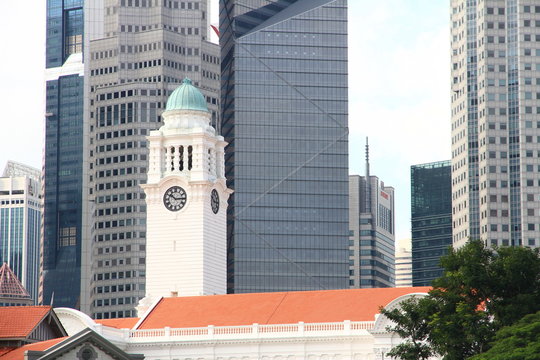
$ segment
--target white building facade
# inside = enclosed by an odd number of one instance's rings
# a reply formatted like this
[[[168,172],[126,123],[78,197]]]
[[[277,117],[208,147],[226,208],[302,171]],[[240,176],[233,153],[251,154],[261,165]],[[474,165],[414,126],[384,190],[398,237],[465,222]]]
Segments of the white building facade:
[[[156,305],[140,319],[133,319],[133,323],[129,325],[103,320],[93,320],[76,310],[61,308],[55,310],[67,332],[71,335],[89,327],[126,352],[142,354],[149,360],[186,360],[190,359],[209,360],[253,360],[257,359],[274,360],[332,359],[353,360],[367,360],[386,359],[389,351],[402,341],[397,335],[386,330],[391,324],[386,317],[378,315],[378,308],[366,304],[374,298],[379,298],[384,291],[397,294],[384,308],[391,309],[399,306],[400,302],[414,296],[425,296],[429,288],[397,289],[359,289],[313,292],[251,294],[188,298],[169,299],[175,306],[162,301]],[[183,322],[174,320],[185,316],[176,314],[183,305],[188,306],[191,301],[198,302],[203,311],[212,314],[212,306],[204,305],[213,302],[224,311],[227,306],[235,303],[245,308],[231,310],[227,321],[238,325],[211,325],[192,327],[174,327]],[[316,303],[306,304],[310,311],[294,310],[297,305],[312,298],[313,293],[323,296]],[[262,314],[260,323],[242,324],[254,311],[258,311]],[[277,305],[269,308],[273,314],[265,312],[266,298],[277,295]],[[148,328],[157,323],[163,324],[164,309],[171,320],[170,327]],[[218,323],[223,320],[223,316],[212,317],[202,314],[203,319],[199,324],[211,321]],[[285,322],[292,319],[323,320],[316,315],[324,313],[327,321],[313,322],[309,321]],[[275,317],[283,319],[285,323],[263,323],[264,316],[268,320]],[[365,319],[360,321],[343,320],[336,321],[341,315]],[[351,306],[356,300],[358,305],[344,312],[335,309]],[[333,303],[334,309],[327,308]],[[328,303],[324,298],[328,295]]]
[[[397,242],[396,251],[395,261],[396,281],[396,287],[411,287],[413,282],[412,269],[412,260],[411,239],[403,239]]]
[[[147,183],[142,186],[146,194],[147,216],[146,293],[147,297],[226,294],[226,218],[227,200],[231,191],[226,188],[224,173],[224,148],[226,144],[211,125],[211,114],[208,110],[204,96],[191,83],[190,79],[184,79],[184,83],[173,92],[169,98],[163,117],[164,125],[158,130],[152,131],[148,137],[149,147],[149,166]]]
[[[486,245],[540,247],[540,212],[537,205],[540,198],[540,177],[538,171],[538,161],[540,154],[539,90],[540,66],[540,7],[537,0],[495,0],[491,1],[465,0],[451,0],[452,100],[452,201],[453,245],[458,248],[471,239],[482,239]]]

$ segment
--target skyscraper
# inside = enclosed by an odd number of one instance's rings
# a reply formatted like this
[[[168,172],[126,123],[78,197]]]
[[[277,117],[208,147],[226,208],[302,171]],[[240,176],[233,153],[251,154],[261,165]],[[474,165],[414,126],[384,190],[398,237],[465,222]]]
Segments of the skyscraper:
[[[348,288],[348,165],[347,0],[221,0],[220,5],[221,85],[221,132],[229,144],[226,150],[226,175],[229,187],[236,190],[229,201],[228,226],[228,291],[233,293]]]
[[[42,302],[48,303],[54,298],[54,305],[78,308],[92,316],[102,318],[132,316],[137,301],[145,295],[145,259],[146,209],[143,190],[138,186],[146,181],[147,153],[146,135],[160,126],[160,116],[167,98],[186,76],[192,79],[207,99],[213,123],[218,121],[219,63],[219,46],[208,41],[208,1],[111,0],[99,1],[69,1],[47,0],[47,117],[46,121],[44,238]]]
[[[40,244],[41,202],[40,172],[36,169],[9,161],[0,179],[0,264],[7,263],[13,272],[28,292],[35,305],[38,299],[39,277],[39,248]]]
[[[366,143],[366,176],[353,175],[349,176],[349,210],[350,228],[349,241],[350,246],[349,259],[349,285],[353,288],[395,287],[395,222],[394,189],[384,184],[378,177],[370,174],[369,163],[369,148]]]
[[[92,253],[91,288],[91,315],[96,318],[110,318],[135,316],[134,308],[139,300],[145,296],[146,262],[146,208],[145,195],[139,184],[145,184],[148,167],[147,134],[161,126],[161,115],[168,97],[181,83],[184,77],[189,77],[205,96],[213,123],[217,122],[219,83],[219,46],[208,41],[208,1],[119,0],[121,1],[106,1],[103,8],[102,35],[91,41],[86,55],[89,65],[89,118],[91,141],[89,151],[91,158],[90,188],[94,202],[94,231]]]
[[[540,246],[540,213],[537,205],[539,200],[540,178],[538,170],[540,123],[537,118],[540,111],[538,104],[540,79],[540,50],[536,49],[539,38],[540,7],[536,1],[526,0],[489,1],[465,0],[451,0],[452,94],[452,184],[453,246],[461,246],[470,238],[479,238],[489,245]]]
[[[411,166],[411,215],[412,237],[412,274],[413,286],[430,286],[432,281],[442,275],[443,271],[440,265],[440,257],[446,254],[452,243],[452,225],[451,168],[450,161],[437,162]]]
[[[84,38],[84,0],[65,1],[59,0],[47,0],[46,67],[46,99],[45,144],[43,183],[44,206],[43,211],[42,287],[43,291],[40,295],[40,301],[49,304],[54,296],[54,305],[78,308],[88,312],[86,292],[89,286],[86,269],[89,265],[89,258],[82,253],[88,254],[87,248],[90,244],[86,231],[88,226],[85,214],[87,191],[85,187],[87,181],[86,172],[88,155],[85,146],[87,142],[87,130],[84,119],[84,73],[83,52],[84,42],[89,40]]]

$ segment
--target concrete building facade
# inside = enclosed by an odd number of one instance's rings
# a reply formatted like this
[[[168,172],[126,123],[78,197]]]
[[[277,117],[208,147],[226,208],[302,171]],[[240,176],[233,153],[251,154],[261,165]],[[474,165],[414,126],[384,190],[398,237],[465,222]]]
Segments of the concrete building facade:
[[[483,240],[487,245],[540,247],[540,215],[537,204],[540,199],[540,187],[538,169],[540,123],[537,118],[540,113],[538,101],[540,70],[538,41],[540,37],[540,7],[536,1],[530,0],[489,1],[451,0],[452,102],[452,202],[453,244],[457,247],[462,246],[470,238]]]
[[[395,224],[394,189],[384,184],[378,177],[370,175],[369,164],[369,148],[366,144],[366,176],[353,175],[349,176],[349,192],[350,196],[349,205],[350,232],[349,237],[349,267],[350,277],[349,284],[351,288],[395,287]]]
[[[411,239],[405,239],[397,242],[396,248],[395,263],[395,287],[411,287],[413,282],[413,266],[412,262]]]
[[[213,124],[217,121],[219,82],[219,47],[209,41],[209,1],[105,0],[101,8],[101,37],[94,38],[89,45],[88,91],[90,95],[89,118],[91,143],[88,152],[92,160],[90,167],[90,190],[94,205],[93,216],[94,226],[90,294],[92,316],[96,318],[130,317],[134,315],[134,307],[145,294],[146,268],[147,206],[141,185],[146,183],[148,168],[148,147],[147,136],[163,124],[161,115],[168,97],[181,83],[183,78],[188,76],[204,95]]]

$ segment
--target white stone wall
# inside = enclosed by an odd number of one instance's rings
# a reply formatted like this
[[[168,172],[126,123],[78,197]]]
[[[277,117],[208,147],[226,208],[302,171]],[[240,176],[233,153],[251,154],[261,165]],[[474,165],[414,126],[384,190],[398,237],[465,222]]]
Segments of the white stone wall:
[[[171,292],[176,292],[181,296],[190,296],[226,293],[226,203],[222,203],[226,196],[223,185],[215,187],[223,200],[217,215],[213,213],[210,206],[210,193],[213,188],[212,184],[197,185],[188,183],[181,177],[172,176],[168,178],[157,187],[146,187],[148,208],[147,235],[147,263],[146,286],[147,296],[155,297],[164,296],[171,296]],[[163,195],[170,186],[180,186],[187,192],[187,201],[185,205],[180,211],[174,212],[169,211],[163,204]]]
[[[187,296],[226,294],[226,216],[227,202],[230,192],[226,187],[223,171],[224,142],[222,136],[216,136],[214,130],[209,123],[209,114],[198,111],[180,110],[171,110],[164,113],[164,125],[148,137],[150,150],[148,181],[143,187],[146,193],[147,215],[146,296],[152,299],[174,295]],[[170,211],[164,206],[163,197],[166,191],[173,186],[180,186],[185,190],[187,197],[185,205],[178,211]],[[218,214],[214,214],[211,207],[211,193],[214,188],[218,192],[220,203]],[[178,154],[181,146],[184,151],[184,168],[180,171]],[[188,147],[192,147],[192,167],[188,168]]]

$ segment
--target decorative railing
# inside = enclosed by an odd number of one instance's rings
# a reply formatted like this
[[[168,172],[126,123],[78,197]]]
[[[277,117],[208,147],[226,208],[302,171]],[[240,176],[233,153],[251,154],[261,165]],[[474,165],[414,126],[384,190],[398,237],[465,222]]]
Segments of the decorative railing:
[[[310,337],[327,336],[336,336],[365,335],[367,331],[374,328],[375,321],[354,322],[350,321],[333,323],[305,323],[301,322],[294,324],[275,324],[265,325],[257,324],[242,326],[212,326],[192,328],[171,328],[167,327],[160,329],[131,330],[125,329],[115,329],[100,325],[95,329],[97,332],[110,338],[122,339],[131,342],[144,342],[150,338],[154,340],[159,337],[164,341],[170,340],[179,341],[193,341],[239,339],[249,339]]]

